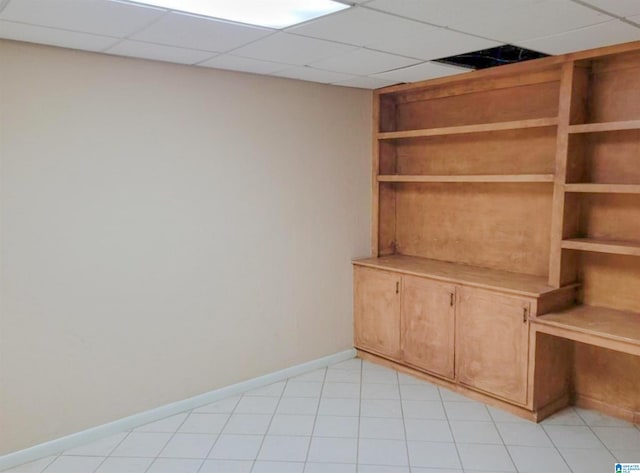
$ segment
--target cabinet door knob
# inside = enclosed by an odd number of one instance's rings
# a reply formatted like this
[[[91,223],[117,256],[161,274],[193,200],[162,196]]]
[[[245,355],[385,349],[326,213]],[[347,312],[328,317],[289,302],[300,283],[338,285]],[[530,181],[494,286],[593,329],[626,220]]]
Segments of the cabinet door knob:
[[[399,281],[396,281],[396,294],[399,294],[399,283],[400,285]]]
[[[453,307],[455,302],[455,295],[454,293],[450,293],[450,306]]]
[[[527,308],[523,308],[523,323],[525,323],[527,322],[528,310]]]

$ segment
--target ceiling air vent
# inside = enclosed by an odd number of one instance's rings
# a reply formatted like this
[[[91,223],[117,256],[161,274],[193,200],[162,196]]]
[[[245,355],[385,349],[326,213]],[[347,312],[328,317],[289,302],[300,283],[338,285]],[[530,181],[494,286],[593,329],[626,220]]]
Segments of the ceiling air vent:
[[[439,59],[434,61],[437,62],[473,69],[482,69],[525,61],[548,56],[550,55],[507,44],[496,47]]]

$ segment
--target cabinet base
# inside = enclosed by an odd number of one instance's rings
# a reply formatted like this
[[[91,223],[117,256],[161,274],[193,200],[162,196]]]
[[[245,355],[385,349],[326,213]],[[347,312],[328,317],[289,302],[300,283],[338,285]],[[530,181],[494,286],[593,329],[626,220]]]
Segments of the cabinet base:
[[[636,424],[640,424],[640,411],[635,411],[611,404],[579,394],[575,394],[575,405],[585,409],[592,409],[617,418]]]
[[[568,395],[554,401],[541,408],[534,411],[520,407],[473,390],[460,385],[454,382],[432,375],[426,373],[356,348],[357,356],[364,360],[394,369],[398,371],[446,388],[457,393],[500,409],[514,415],[533,422],[538,422],[569,405],[570,405],[570,400]]]

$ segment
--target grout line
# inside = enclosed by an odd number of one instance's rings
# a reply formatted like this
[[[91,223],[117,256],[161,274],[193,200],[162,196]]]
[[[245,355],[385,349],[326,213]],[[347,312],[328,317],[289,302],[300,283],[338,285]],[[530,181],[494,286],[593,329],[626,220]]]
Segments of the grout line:
[[[41,471],[40,469],[40,473],[43,473],[63,454],[59,453],[55,455],[54,454],[52,459]],[[37,461],[39,460],[34,460]]]
[[[401,386],[399,379],[399,374],[396,370],[396,376],[398,383],[398,388],[400,400],[400,412],[401,410],[403,428],[404,436],[405,447],[407,458],[407,464],[410,472],[412,467],[409,454],[407,430],[406,429],[406,424],[403,405],[402,391]]]
[[[160,450],[153,460],[145,470],[145,473],[146,473],[150,470],[153,465],[160,457],[159,455],[163,453],[162,452],[172,440],[193,412],[193,408],[192,410],[188,411],[188,414],[180,424],[175,431],[176,432],[173,432],[168,440]],[[173,416],[169,416],[167,417],[171,417]]]
[[[452,429],[448,413],[447,412],[446,407],[443,400],[441,391],[439,386],[436,386],[437,391],[440,399],[447,424],[449,428],[458,459],[460,464],[460,468],[464,470],[465,469],[463,464],[456,440]],[[489,417],[491,417],[490,413],[488,411]]]
[[[485,404],[488,413],[491,420],[491,422],[495,429],[513,465],[517,472],[519,472],[520,471],[515,461],[514,460],[508,447],[504,440],[499,428],[498,427],[496,422],[488,408],[489,407]]]
[[[322,395],[324,391],[327,376],[328,372],[328,366],[324,368],[324,374],[322,382],[322,385],[319,397],[315,415],[310,435],[309,442],[303,466],[303,470],[306,470],[306,466],[308,462],[311,444],[314,437],[314,433],[319,413],[319,409],[322,398]]]
[[[118,444],[112,449],[109,452],[105,457],[102,462],[98,465],[94,472],[98,471],[101,467],[107,460],[114,451],[128,438],[132,431],[126,431],[125,430],[126,434]]]
[[[0,0],[0,13],[7,7],[10,1],[11,0]]]
[[[360,359],[360,378],[359,389],[360,395],[358,399],[359,404],[358,411],[358,426],[357,430],[356,451],[356,457],[355,461],[356,465],[356,473],[360,470],[359,463],[360,436],[362,412],[362,399],[363,381],[364,363],[362,359]]]
[[[617,461],[616,457],[610,449],[593,429],[591,425],[588,424],[584,418],[582,418],[582,417],[577,409],[574,409],[574,411],[578,416],[585,424],[596,438],[597,438],[607,451],[611,454],[615,461],[616,459]]]

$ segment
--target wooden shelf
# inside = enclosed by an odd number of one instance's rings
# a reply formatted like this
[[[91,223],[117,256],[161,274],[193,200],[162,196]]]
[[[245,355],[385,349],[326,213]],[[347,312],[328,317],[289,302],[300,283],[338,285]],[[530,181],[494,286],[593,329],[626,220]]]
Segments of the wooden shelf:
[[[379,175],[377,178],[378,182],[421,183],[460,183],[469,182],[492,183],[498,183],[502,182],[507,183],[520,182],[527,183],[554,182],[554,174],[518,174],[516,175]]]
[[[640,130],[640,120],[631,120],[627,121],[608,122],[600,123],[594,123],[574,125],[569,126],[569,133],[591,133],[613,131],[636,130]]]
[[[585,183],[576,183],[572,184],[566,184],[564,188],[566,192],[581,193],[607,193],[630,194],[640,194],[640,185],[628,184],[607,184]]]
[[[522,129],[556,126],[559,120],[555,117],[552,118],[545,118],[492,123],[449,127],[387,132],[378,132],[376,137],[380,140],[385,140],[414,138],[460,134],[480,133],[485,132]]]
[[[568,249],[622,255],[640,256],[640,243],[636,243],[608,240],[603,240],[584,238],[580,238],[576,239],[568,239],[562,241],[562,249]]]
[[[540,316],[531,320],[535,327],[536,331],[614,350],[635,355],[640,355],[640,313],[629,312],[591,306],[578,306],[559,312]]]
[[[557,290],[547,285],[545,277],[510,272],[436,260],[402,255],[383,256],[383,257],[354,260],[352,264],[417,276],[426,277],[444,282],[461,283],[470,286],[494,290],[523,296],[536,297]]]

